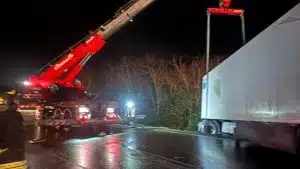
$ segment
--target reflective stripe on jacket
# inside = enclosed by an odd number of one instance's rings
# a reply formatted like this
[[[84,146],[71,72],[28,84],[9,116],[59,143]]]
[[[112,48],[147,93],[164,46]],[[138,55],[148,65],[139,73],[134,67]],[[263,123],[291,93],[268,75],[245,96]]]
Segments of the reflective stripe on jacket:
[[[12,162],[13,163],[0,164],[0,169],[27,169],[28,167],[27,162],[26,160],[22,160],[24,161]]]

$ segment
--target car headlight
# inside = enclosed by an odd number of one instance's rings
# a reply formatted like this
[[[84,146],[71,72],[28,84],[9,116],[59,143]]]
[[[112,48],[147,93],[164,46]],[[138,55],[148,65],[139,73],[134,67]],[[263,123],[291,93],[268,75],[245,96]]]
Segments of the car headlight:
[[[79,109],[79,113],[88,113],[90,111],[88,107],[82,106],[80,106]]]
[[[114,108],[107,108],[107,113],[113,113],[114,112]]]

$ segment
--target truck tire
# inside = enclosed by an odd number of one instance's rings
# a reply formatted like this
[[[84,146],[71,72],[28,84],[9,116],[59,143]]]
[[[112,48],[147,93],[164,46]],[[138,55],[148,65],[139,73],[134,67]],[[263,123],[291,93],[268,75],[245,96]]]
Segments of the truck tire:
[[[216,135],[221,133],[221,127],[219,123],[217,121],[213,120],[204,120],[200,122],[198,126],[198,132],[210,135]]]
[[[72,117],[72,110],[69,108],[65,108],[62,113],[63,113],[63,119],[72,119],[73,115]]]
[[[55,119],[61,119],[62,118],[61,113],[62,115],[63,111],[61,108],[57,108],[54,110],[54,114],[53,114]]]

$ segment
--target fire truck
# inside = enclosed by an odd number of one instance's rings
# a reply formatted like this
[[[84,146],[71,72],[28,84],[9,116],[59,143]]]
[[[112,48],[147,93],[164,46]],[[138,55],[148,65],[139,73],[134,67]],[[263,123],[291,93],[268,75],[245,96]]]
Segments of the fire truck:
[[[116,104],[109,105],[109,101],[105,103],[94,100],[95,96],[87,92],[83,84],[77,78],[77,76],[81,71],[84,66],[91,57],[101,50],[107,39],[111,37],[115,32],[130,22],[132,22],[134,17],[145,9],[156,0],[131,0],[117,11],[113,17],[87,36],[71,47],[60,56],[56,58],[49,64],[43,67],[37,74],[30,76],[28,80],[24,82],[24,89],[22,92],[22,98],[18,110],[22,113],[34,113],[37,127],[53,127],[60,128],[80,126],[91,124],[115,123],[120,121],[120,116],[113,110],[116,110]],[[103,110],[103,105],[106,105],[106,110]]]

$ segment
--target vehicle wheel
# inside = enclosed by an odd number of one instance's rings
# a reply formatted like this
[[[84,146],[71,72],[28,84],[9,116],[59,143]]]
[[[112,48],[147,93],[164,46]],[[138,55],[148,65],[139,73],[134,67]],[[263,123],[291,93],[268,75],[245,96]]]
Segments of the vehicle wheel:
[[[61,119],[62,117],[63,112],[61,108],[56,108],[53,114],[55,120],[56,119]]]
[[[221,127],[219,123],[217,121],[213,120],[204,120],[200,122],[198,126],[198,132],[200,132],[206,134],[212,135],[216,135],[221,133]]]
[[[62,113],[63,113],[63,119],[72,119],[73,115],[72,117],[72,110],[69,108],[65,108]]]

